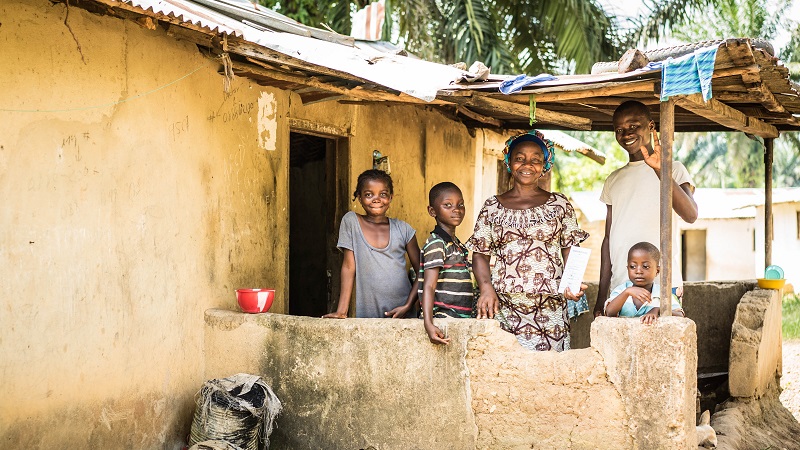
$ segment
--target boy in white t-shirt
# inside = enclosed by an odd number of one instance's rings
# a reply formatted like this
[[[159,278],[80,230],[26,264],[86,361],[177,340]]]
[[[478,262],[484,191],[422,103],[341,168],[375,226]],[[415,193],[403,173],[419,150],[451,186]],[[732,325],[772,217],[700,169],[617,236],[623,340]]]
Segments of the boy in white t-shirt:
[[[614,111],[613,121],[616,140],[629,154],[629,164],[615,171],[606,179],[600,199],[607,205],[607,214],[601,252],[600,283],[594,311],[595,317],[603,314],[603,306],[609,294],[609,287],[619,285],[627,279],[627,251],[638,242],[660,242],[660,184],[661,150],[649,110],[644,104],[636,101],[626,101]],[[691,177],[683,164],[675,160],[672,171],[673,210],[687,223],[692,223],[697,219],[698,209],[693,197],[694,187]],[[676,224],[676,214],[673,214],[673,265],[672,278],[673,292],[682,300],[682,283],[679,253],[679,230]]]

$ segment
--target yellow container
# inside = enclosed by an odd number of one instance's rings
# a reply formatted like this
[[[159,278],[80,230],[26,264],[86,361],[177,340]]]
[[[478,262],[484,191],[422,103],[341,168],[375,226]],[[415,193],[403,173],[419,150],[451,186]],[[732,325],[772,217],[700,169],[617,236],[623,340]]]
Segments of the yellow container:
[[[773,289],[777,290],[781,289],[784,285],[786,280],[784,279],[772,279],[758,278],[757,281],[758,286],[763,289]]]

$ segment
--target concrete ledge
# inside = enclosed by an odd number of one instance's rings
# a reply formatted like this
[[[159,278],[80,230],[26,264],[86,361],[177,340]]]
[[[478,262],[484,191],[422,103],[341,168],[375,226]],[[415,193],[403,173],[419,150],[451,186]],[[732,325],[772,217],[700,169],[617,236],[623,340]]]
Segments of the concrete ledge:
[[[758,289],[746,293],[738,305],[732,329],[730,352],[729,389],[732,396],[744,398],[762,396],[781,374],[781,348],[782,344],[781,327],[781,299],[779,291]]]
[[[285,405],[272,440],[276,448],[377,449],[477,448],[640,449],[648,448],[673,449],[694,448],[695,360],[694,325],[690,320],[667,318],[648,328],[635,320],[601,319],[592,326],[593,348],[559,353],[536,353],[522,349],[513,336],[502,331],[494,320],[449,319],[437,322],[452,340],[448,347],[430,345],[420,320],[357,319],[333,320],[267,314],[251,315],[229,311],[210,310],[206,312],[206,379],[242,372],[258,373],[270,384]]]

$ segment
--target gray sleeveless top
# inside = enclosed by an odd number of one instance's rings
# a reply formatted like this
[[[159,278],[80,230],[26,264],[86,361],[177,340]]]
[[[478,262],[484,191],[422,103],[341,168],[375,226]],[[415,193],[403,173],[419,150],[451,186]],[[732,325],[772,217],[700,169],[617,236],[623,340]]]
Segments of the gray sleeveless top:
[[[406,273],[406,246],[415,235],[415,230],[408,224],[401,220],[389,218],[390,235],[388,245],[381,249],[371,246],[365,238],[356,213],[351,211],[344,215],[341,221],[337,246],[340,249],[348,249],[354,252],[356,267],[355,284],[356,306],[356,318],[385,318],[384,313],[405,303],[411,289],[411,284]]]

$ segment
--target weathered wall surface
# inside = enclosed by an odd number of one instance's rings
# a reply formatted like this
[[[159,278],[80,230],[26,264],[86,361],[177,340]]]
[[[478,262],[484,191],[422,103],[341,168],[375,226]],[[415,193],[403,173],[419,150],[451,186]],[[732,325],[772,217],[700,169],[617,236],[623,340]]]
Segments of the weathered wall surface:
[[[782,368],[781,348],[782,344],[781,323],[782,314],[781,307],[781,297],[779,291],[757,289],[744,295],[737,308],[731,336],[730,355],[729,390],[733,397],[759,397],[767,392],[771,384],[776,384],[776,379],[780,377]]]
[[[754,280],[749,281],[709,282],[686,282],[684,288],[684,309],[688,318],[692,319],[696,323],[697,333],[698,372],[702,373],[723,372],[728,371],[731,340],[731,333],[737,306],[744,295],[755,288]]]
[[[626,399],[625,406],[636,448],[645,449],[684,448],[696,448],[695,419],[695,404],[697,388],[697,360],[695,323],[687,319],[672,317],[663,317],[654,325],[642,325],[639,319],[599,318],[596,324],[592,326],[592,345],[600,352],[606,365],[611,382],[620,390],[622,397]]]
[[[602,356],[593,348],[558,353],[554,352],[533,353],[522,349],[514,336],[494,326],[470,341],[466,357],[470,375],[469,384],[472,391],[471,405],[474,412],[478,435],[474,447],[484,449],[615,449],[636,448],[630,432],[630,420],[626,413],[625,400],[615,385],[611,383]]]
[[[187,433],[194,395],[203,380],[203,311],[210,307],[234,307],[233,288],[245,286],[272,286],[284,290],[286,243],[286,138],[277,125],[285,115],[285,95],[237,78],[226,96],[217,63],[202,57],[196,47],[167,36],[161,28],[150,31],[129,22],[92,15],[83,10],[40,0],[14,0],[0,2],[2,62],[0,71],[0,183],[0,280],[0,379],[6,387],[0,403],[0,447],[9,448],[178,448]],[[282,310],[280,294],[275,309]]]
[[[798,437],[800,433],[800,424],[780,402],[780,377],[782,370],[781,311],[781,298],[778,291],[758,289],[747,293],[738,306],[731,339],[730,354],[729,388],[732,398],[717,407],[717,411],[712,417],[711,424],[718,434],[718,448],[737,450],[758,450],[766,448],[798,448]]]
[[[635,320],[603,319],[593,324],[593,348],[560,353],[535,353],[524,350],[492,320],[449,320],[438,322],[452,342],[447,348],[430,345],[420,320],[350,319],[339,321],[265,314],[251,315],[211,309],[206,314],[206,378],[217,378],[240,372],[258,373],[271,385],[285,406],[274,435],[275,448],[351,448],[410,449],[422,448],[651,449],[686,449],[694,442],[695,371],[696,367],[694,322],[669,317],[650,327]]]

